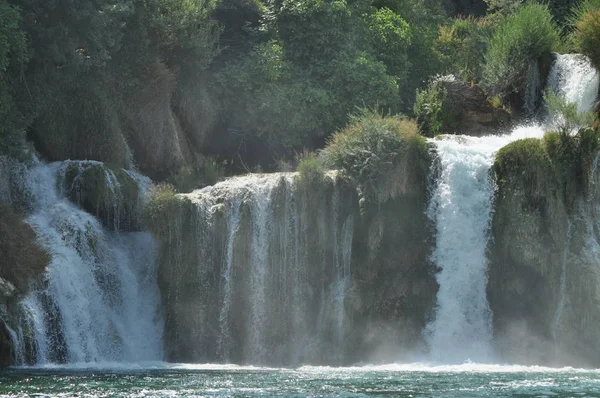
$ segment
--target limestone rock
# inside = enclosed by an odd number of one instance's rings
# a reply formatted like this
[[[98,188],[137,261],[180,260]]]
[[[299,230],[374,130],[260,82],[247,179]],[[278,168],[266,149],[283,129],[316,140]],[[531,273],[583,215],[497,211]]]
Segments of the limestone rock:
[[[444,108],[449,109],[452,114],[452,125],[444,126],[444,130],[449,133],[461,134],[479,136],[487,134],[507,123],[510,119],[510,114],[503,109],[494,107],[488,99],[484,91],[477,85],[459,81],[440,81],[438,84],[445,90],[446,94],[444,101]]]

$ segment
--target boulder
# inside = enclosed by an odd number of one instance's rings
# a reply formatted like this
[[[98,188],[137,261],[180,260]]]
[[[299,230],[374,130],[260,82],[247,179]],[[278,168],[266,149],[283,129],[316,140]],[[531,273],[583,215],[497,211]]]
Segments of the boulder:
[[[438,84],[442,87],[445,92],[444,104],[443,106],[451,112],[450,125],[444,126],[445,132],[469,135],[480,136],[489,133],[510,121],[510,113],[499,107],[494,107],[487,97],[484,91],[478,85],[460,81],[440,81]]]

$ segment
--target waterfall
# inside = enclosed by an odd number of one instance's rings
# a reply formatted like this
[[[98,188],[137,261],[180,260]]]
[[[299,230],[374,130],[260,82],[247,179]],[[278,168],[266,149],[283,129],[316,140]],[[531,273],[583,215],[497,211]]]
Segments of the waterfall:
[[[167,292],[179,292],[184,296],[167,304],[174,314],[167,321],[167,331],[179,339],[175,346],[202,347],[191,353],[180,353],[188,360],[280,365],[307,363],[343,363],[347,318],[345,307],[346,295],[350,285],[350,264],[354,226],[353,220],[355,207],[350,205],[352,197],[338,185],[336,174],[329,175],[321,187],[304,187],[295,173],[276,173],[236,177],[192,193],[181,195],[183,223],[174,226],[186,241],[181,250],[197,252],[186,257],[183,253],[173,253],[170,264],[163,264],[164,269],[180,270],[168,277]],[[200,315],[191,319],[181,310],[182,306],[202,308]],[[210,247],[205,243],[207,237],[216,243]],[[193,219],[187,216],[188,212],[197,215]]]
[[[578,111],[592,111],[597,98],[600,78],[597,72],[590,62],[588,58],[580,54],[556,54],[556,58],[549,75],[547,85],[568,102],[577,104]]]
[[[558,303],[551,325],[551,332],[554,339],[556,340],[558,335],[563,311],[564,310],[567,293],[567,263],[572,234],[572,228],[573,224],[571,220],[569,220],[567,226],[567,235],[565,241],[565,246],[563,250],[563,256],[561,262],[561,269],[559,290]]]
[[[35,357],[38,364],[57,363],[162,360],[162,323],[159,309],[160,301],[155,268],[156,242],[147,232],[123,232],[118,230],[118,219],[114,218],[115,231],[108,231],[99,220],[68,200],[63,191],[66,167],[74,167],[83,171],[91,162],[66,162],[47,164],[36,161],[23,175],[24,179],[21,183],[28,191],[30,214],[26,220],[37,233],[39,242],[51,253],[51,262],[42,279],[33,286],[31,293],[22,301],[23,323],[17,328],[30,330],[36,347]],[[108,188],[113,195],[114,215],[118,213],[119,184],[114,174],[101,164],[94,162],[97,167],[103,167],[110,183]],[[16,332],[14,341],[18,359],[22,364],[26,356],[22,339]],[[144,192],[149,183],[146,178],[130,172]]]
[[[530,137],[542,137],[547,124],[543,122],[539,125],[521,126],[506,135],[481,137],[453,136],[442,136],[433,140],[441,169],[434,179],[433,195],[428,210],[429,217],[436,224],[435,247],[431,258],[440,269],[437,275],[439,287],[434,318],[426,327],[425,334],[432,360],[444,362],[481,361],[493,360],[491,314],[486,294],[488,261],[486,253],[489,239],[490,225],[493,209],[492,204],[495,188],[490,171],[496,151],[514,140]],[[551,71],[547,85],[568,101],[577,103],[579,110],[591,110],[595,100],[598,87],[598,76],[585,57],[578,55],[557,55]]]

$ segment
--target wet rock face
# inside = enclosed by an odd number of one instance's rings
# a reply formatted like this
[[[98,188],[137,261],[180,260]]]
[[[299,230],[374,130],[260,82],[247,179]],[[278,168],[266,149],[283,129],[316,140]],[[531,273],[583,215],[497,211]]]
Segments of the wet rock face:
[[[516,363],[596,367],[600,365],[600,348],[597,343],[597,331],[600,323],[600,237],[597,223],[600,198],[594,189],[599,181],[595,168],[590,172],[589,185],[579,188],[560,183],[558,166],[529,157],[528,166],[515,164],[512,170],[496,168],[499,188],[497,194],[492,228],[493,242],[490,252],[490,266],[488,288],[488,297],[493,314],[495,343],[503,360]]]
[[[461,134],[479,136],[485,135],[506,124],[510,121],[510,115],[503,109],[493,107],[483,90],[477,85],[459,81],[441,81],[438,83],[446,92],[445,102],[448,109],[452,109],[454,116],[454,126],[446,126],[444,130]]]
[[[418,188],[402,189],[405,176],[399,175],[400,183],[389,185],[390,193],[384,203],[366,204],[360,210],[356,186],[333,173],[317,184],[304,182],[295,175],[289,173],[240,177],[179,197],[178,207],[170,218],[169,233],[162,234],[159,280],[166,314],[165,339],[167,359],[171,361],[244,363],[291,366],[303,363],[334,365],[354,363],[360,360],[397,360],[412,347],[419,346],[421,330],[435,299],[436,286],[433,269],[428,261],[428,223],[424,212],[427,198],[426,177]],[[428,164],[423,164],[423,173],[427,173]]]
[[[89,213],[97,217],[107,229],[117,231],[141,231],[141,224],[142,209],[145,202],[145,185],[150,185],[150,180],[136,173],[117,168],[111,168],[100,162],[80,161],[67,161],[60,164],[62,180],[58,182],[71,201],[77,204]]]

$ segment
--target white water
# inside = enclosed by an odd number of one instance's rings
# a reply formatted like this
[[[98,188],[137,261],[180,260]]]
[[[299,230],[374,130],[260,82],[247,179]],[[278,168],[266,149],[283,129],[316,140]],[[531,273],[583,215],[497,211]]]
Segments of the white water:
[[[343,358],[346,322],[345,305],[346,293],[350,285],[350,266],[354,219],[340,210],[340,191],[333,180],[333,193],[315,208],[311,208],[297,186],[294,173],[277,173],[266,175],[251,175],[233,178],[213,186],[181,196],[192,201],[206,220],[199,220],[198,228],[208,230],[198,234],[198,239],[205,235],[216,236],[223,232],[223,249],[216,248],[209,257],[216,256],[217,260],[211,267],[220,267],[219,297],[209,297],[207,306],[218,306],[217,359],[226,362],[231,361],[233,352],[238,355],[237,361],[254,364],[275,363],[293,364],[327,358],[328,362],[342,362]],[[187,331],[202,341],[213,332],[209,325],[200,325],[201,330]],[[223,214],[225,231],[219,232],[219,223],[214,222],[216,213]],[[243,332],[234,335],[231,330],[242,327]],[[200,262],[194,267],[205,267]]]
[[[592,110],[596,101],[600,82],[600,78],[597,72],[586,57],[579,54],[556,54],[556,60],[550,72],[548,79],[548,86],[554,90],[557,94],[568,102],[578,104],[578,111],[588,111]]]
[[[567,226],[567,234],[561,262],[561,269],[559,291],[558,304],[552,321],[551,328],[552,337],[556,340],[558,338],[560,325],[563,311],[564,311],[567,294],[567,264],[572,235],[572,228],[573,224],[571,220],[569,220]]]
[[[32,291],[23,301],[25,324],[19,327],[33,330],[37,352],[37,363],[160,360],[162,356],[162,323],[159,309],[160,301],[155,268],[156,243],[150,235],[142,232],[124,233],[106,231],[97,219],[66,199],[60,191],[66,163],[44,164],[37,161],[28,171],[21,184],[27,188],[32,212],[26,221],[35,229],[40,243],[51,253],[51,262],[41,281],[34,286]],[[24,353],[17,351],[17,359],[24,359]],[[17,349],[25,345],[18,342]]]
[[[482,362],[493,361],[491,314],[486,293],[488,261],[486,253],[492,212],[492,202],[495,188],[490,171],[497,150],[515,140],[530,137],[542,137],[546,129],[543,124],[517,128],[507,135],[481,137],[443,136],[431,141],[435,145],[441,171],[437,177],[430,204],[428,214],[436,226],[436,242],[432,259],[440,269],[436,279],[440,285],[434,320],[427,325],[425,336],[429,346],[431,360],[442,363],[461,363],[467,360]],[[580,111],[592,109],[598,88],[598,75],[586,59],[576,55],[557,55],[547,84],[569,102],[576,102]]]

